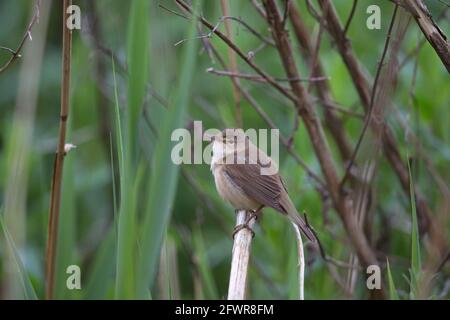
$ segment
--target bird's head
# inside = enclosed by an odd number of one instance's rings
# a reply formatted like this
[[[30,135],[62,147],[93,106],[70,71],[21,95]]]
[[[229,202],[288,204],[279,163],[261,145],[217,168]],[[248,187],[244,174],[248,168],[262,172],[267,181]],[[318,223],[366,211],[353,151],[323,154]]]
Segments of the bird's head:
[[[237,152],[245,150],[248,146],[250,142],[248,137],[242,129],[236,129],[228,128],[219,133],[211,138],[213,144],[212,148],[213,154],[213,158],[217,159],[226,156],[232,155]]]
[[[228,128],[226,129],[214,136],[212,138],[213,143],[220,145],[232,147],[245,142],[248,138],[242,129],[238,129]]]

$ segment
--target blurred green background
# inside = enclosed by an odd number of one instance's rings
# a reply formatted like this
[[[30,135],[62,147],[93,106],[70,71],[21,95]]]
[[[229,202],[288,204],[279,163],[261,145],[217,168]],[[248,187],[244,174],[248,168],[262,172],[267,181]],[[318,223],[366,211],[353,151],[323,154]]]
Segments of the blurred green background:
[[[191,128],[193,120],[202,120],[204,129],[236,127],[232,80],[206,72],[208,68],[223,70],[217,59],[212,59],[202,45],[202,39],[192,39],[199,33],[206,34],[208,30],[164,9],[161,5],[180,12],[173,1],[74,0],[81,8],[82,28],[73,32],[71,103],[67,141],[78,146],[65,157],[56,275],[55,297],[65,299],[151,298],[158,299],[224,299],[227,291],[234,221],[234,210],[218,197],[208,164],[176,167],[170,164],[170,131],[178,127]],[[42,0],[39,23],[35,25],[19,59],[0,75],[0,203],[3,231],[0,235],[0,298],[45,297],[44,267],[51,180],[59,127],[61,68],[62,1]],[[414,158],[414,180],[427,199],[436,220],[444,230],[449,231],[449,200],[442,192],[442,184],[449,182],[450,140],[450,78],[429,43],[424,43],[417,58],[409,59],[399,73],[392,99],[396,108],[386,107],[386,119],[395,133],[405,164],[408,155]],[[411,203],[385,159],[381,157],[373,183],[375,223],[372,232],[382,266],[383,279],[388,282],[384,263],[388,257],[396,289],[401,298],[410,299],[411,237]],[[298,299],[296,241],[289,222],[273,211],[266,209],[253,242],[248,295],[252,299]],[[299,212],[306,211],[328,254],[347,263],[353,251],[337,214],[316,190],[312,181],[282,146],[280,152],[280,170]],[[348,36],[361,63],[373,79],[381,55],[393,7],[389,1],[360,0]],[[315,250],[306,246],[305,299],[368,299],[364,272],[356,274],[353,281],[348,269],[327,265]],[[329,78],[334,101],[347,110],[362,113],[361,104],[345,66],[330,37],[324,32],[319,57]],[[284,136],[289,137],[294,125],[295,112],[290,102],[268,85],[241,79],[241,83],[259,103]],[[31,0],[5,0],[0,2],[0,46],[16,49],[34,12]],[[236,22],[230,21],[234,40],[244,53],[255,52],[253,61],[271,75],[285,77],[278,53],[273,47],[261,47],[261,41]],[[250,1],[229,1],[229,14],[240,18],[264,36],[271,37],[266,24]],[[303,125],[301,121],[292,146],[313,172],[320,174],[320,168]],[[434,277],[426,296],[432,298],[450,298],[450,269],[444,266]],[[424,37],[412,20],[398,55],[400,63]],[[269,128],[266,123],[243,98],[241,104],[244,128]],[[382,29],[366,30],[366,9],[374,1],[381,7]],[[362,119],[342,114],[346,132],[355,145],[362,128]],[[220,1],[204,1],[200,11],[215,25],[223,14]],[[66,269],[70,264],[81,267],[81,290],[68,290]],[[297,4],[314,40],[319,26],[307,9],[303,0],[296,0]],[[290,32],[300,74],[305,77],[311,72]],[[348,17],[353,1],[335,1],[342,22]],[[209,40],[228,63],[228,49],[221,40],[214,35]],[[426,1],[435,17],[442,15],[447,5],[438,1]],[[340,175],[344,166],[327,132]],[[426,266],[430,251],[421,239],[422,265]],[[445,33],[450,34],[448,15],[438,22]],[[420,140],[420,151],[408,140],[408,130]],[[0,50],[0,65],[4,65],[11,55],[5,50]],[[239,72],[254,73],[239,57]],[[410,87],[413,78],[415,82],[412,99]],[[218,28],[224,32],[223,22]],[[182,39],[189,40],[175,46]]]

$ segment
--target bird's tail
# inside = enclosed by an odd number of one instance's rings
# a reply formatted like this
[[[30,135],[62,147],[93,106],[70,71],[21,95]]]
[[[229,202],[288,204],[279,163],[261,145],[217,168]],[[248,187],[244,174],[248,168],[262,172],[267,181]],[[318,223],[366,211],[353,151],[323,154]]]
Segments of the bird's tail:
[[[285,207],[284,205],[287,214],[292,223],[293,223],[299,227],[299,228],[308,239],[312,242],[316,242],[316,237],[312,230],[311,229],[303,219],[302,219],[297,210],[289,198],[287,197],[288,198],[284,201],[285,205]]]

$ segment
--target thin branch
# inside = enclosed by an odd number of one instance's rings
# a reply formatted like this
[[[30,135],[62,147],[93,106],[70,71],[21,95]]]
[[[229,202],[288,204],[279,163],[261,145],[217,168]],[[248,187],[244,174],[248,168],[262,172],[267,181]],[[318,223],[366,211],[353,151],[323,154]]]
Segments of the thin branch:
[[[318,247],[321,258],[326,262],[331,265],[338,267],[349,269],[353,269],[362,270],[359,266],[354,266],[342,261],[336,259],[326,254],[325,250],[320,239],[317,234],[315,230],[309,223],[309,221],[306,213],[304,211],[303,216],[304,214],[304,220],[307,226],[314,236],[316,242]]]
[[[310,13],[313,18],[318,21],[320,21],[321,20],[321,16],[317,11],[312,4],[310,0],[306,0],[307,9]]]
[[[217,30],[217,28],[203,17],[200,16],[191,10],[193,9],[182,0],[175,0],[182,8],[199,19],[199,21],[214,33],[230,47],[252,68],[260,75],[267,80],[267,82],[275,88],[282,94],[292,101],[296,101],[296,97],[280,85],[269,75],[253,62],[250,57],[249,57],[232,41],[221,32]]]
[[[285,27],[286,23],[286,22],[288,18],[291,2],[291,0],[285,0],[285,8],[283,13],[282,24],[283,28]]]
[[[310,62],[311,66],[310,77],[314,77],[317,72],[317,66],[319,59],[319,54],[322,37],[323,32],[324,28],[324,24],[326,20],[325,17],[325,13],[323,13],[320,20],[318,33],[316,43],[311,53],[311,57]],[[308,87],[308,92],[312,91],[311,90],[311,82]]]
[[[344,115],[358,119],[363,120],[364,120],[365,116],[364,114],[360,113],[350,110],[346,109],[335,102],[333,101],[328,100],[324,100],[320,98],[316,100],[318,101],[322,104],[325,109],[326,113],[330,113],[326,111],[328,111],[332,110],[343,114]],[[335,116],[339,121],[342,125],[343,127],[342,121],[338,118]],[[339,138],[337,144],[341,143],[340,140],[342,138]],[[345,158],[345,153],[342,152],[343,157]],[[326,109],[331,109],[329,110]]]
[[[12,49],[7,47],[1,46],[0,45],[0,49],[8,52],[13,55],[18,55],[16,56],[20,58],[21,56],[21,54],[17,54],[16,51],[15,51]]]
[[[342,158],[345,162],[349,159],[351,152],[350,142],[345,133],[344,127],[343,123],[333,110],[338,110],[333,102],[329,81],[324,81],[315,83],[321,104],[324,108],[325,119],[325,123],[335,140],[340,152]],[[312,54],[314,50],[309,31],[303,22],[298,9],[295,4],[293,4],[289,13],[292,26],[297,40],[302,49],[301,52],[307,61],[312,61]],[[319,59],[317,60],[316,67],[316,76],[325,76],[324,69]],[[344,112],[352,116],[359,116],[348,110],[343,109],[339,112]]]
[[[362,229],[358,227],[354,218],[349,210],[348,203],[341,193],[336,168],[327,142],[324,135],[323,129],[313,106],[309,95],[303,86],[298,82],[290,82],[291,87],[297,99],[295,101],[296,107],[299,111],[307,130],[327,184],[330,195],[334,205],[341,218],[347,232],[354,245],[359,257],[364,265],[377,264],[377,259],[364,234]],[[282,27],[280,15],[274,0],[264,0],[263,3],[266,10],[268,22],[272,29],[273,36],[276,42],[280,57],[287,75],[289,78],[298,77],[298,72],[295,63],[290,41],[286,30]]]
[[[213,34],[217,31],[220,26],[220,24],[225,23],[226,26],[226,21],[230,20],[235,21],[239,23],[243,26],[252,34],[260,40],[267,45],[274,46],[276,46],[275,45],[272,40],[267,38],[263,36],[253,28],[247,23],[241,19],[237,17],[224,15],[219,20],[216,25],[212,28],[210,32],[204,35],[201,35],[192,39],[183,39],[175,43],[175,47],[176,46],[185,42],[185,41],[204,38],[211,38]],[[232,38],[227,34],[226,36],[232,41]],[[185,16],[178,14],[177,13],[178,16],[185,17]],[[168,12],[172,12],[172,9],[171,11]]]
[[[350,41],[343,36],[343,29],[339,18],[331,0],[320,0],[318,1],[323,10],[324,6],[330,5],[330,10],[328,10],[327,23],[329,33],[333,39],[340,54],[348,70],[365,111],[367,114],[370,104],[370,87],[368,79],[366,77],[366,71],[359,62],[354,52]],[[395,140],[394,135],[389,127],[385,126],[382,138],[384,151],[387,159],[400,182],[404,193],[409,197],[410,187],[409,174],[400,154],[398,146]],[[428,232],[434,232],[433,230],[440,227],[434,224],[431,218],[431,213],[427,203],[422,194],[416,189],[416,201],[418,214],[422,217],[424,221],[428,221],[432,224],[428,227]],[[398,0],[390,2],[403,6]]]
[[[158,6],[163,9],[169,12],[170,13],[174,14],[185,19],[189,20],[190,18],[176,11],[166,7],[167,6],[165,6],[161,4],[158,5]]]
[[[221,76],[236,77],[262,83],[267,83],[267,80],[260,76],[255,74],[242,73],[238,73],[230,71],[217,70],[213,68],[207,68],[206,72],[214,74]],[[325,81],[330,79],[329,77],[321,76],[320,77],[300,78],[288,78],[274,77],[273,79],[280,82],[289,82],[293,81],[306,82],[312,82]]]
[[[271,39],[266,37],[262,35],[243,20],[237,17],[226,15],[220,19],[226,20],[230,20],[235,21],[242,25],[243,26],[252,34],[260,40],[267,45],[274,47],[276,45],[275,44]],[[231,40],[232,40],[232,38],[228,36]]]
[[[265,19],[266,19],[266,14],[263,7],[262,6],[257,0],[251,0],[253,5],[259,14]]]
[[[423,46],[427,41],[426,37],[422,38],[424,39],[421,39],[416,48],[415,48],[410,52],[407,54],[403,60],[399,65],[399,70],[400,70],[406,65],[408,61],[416,55],[416,51],[421,49]],[[445,17],[446,17],[449,7],[446,7],[439,15],[436,20],[439,22],[441,20]]]
[[[392,33],[398,9],[398,5],[396,5],[392,16],[387,35],[381,59],[378,66],[371,94],[369,108],[364,124],[362,131],[360,135],[353,153],[351,157],[345,173],[341,183],[343,186],[350,173],[350,170],[352,167],[355,160],[361,144],[367,130],[372,119],[372,117],[377,89],[378,83],[385,58],[388,51],[389,45],[391,39]]]
[[[37,21],[39,20],[40,0],[36,0],[34,6],[34,12],[30,22],[25,32],[23,37],[16,50],[14,50],[2,46],[1,49],[6,50],[11,53],[11,56],[9,60],[1,67],[0,68],[0,73],[4,72],[16,59],[21,57],[20,53],[27,39],[28,39],[32,40],[31,33],[32,28]]]
[[[67,121],[69,110],[70,83],[71,65],[72,31],[66,27],[66,21],[69,16],[66,10],[72,4],[72,0],[64,0],[62,8],[63,9],[62,22],[63,34],[62,74],[61,97],[60,126],[59,131],[57,151],[54,163],[50,202],[49,223],[46,258],[46,299],[53,299],[54,286],[55,282],[55,262],[60,208],[64,158],[65,152],[65,144]]]
[[[342,36],[346,37],[346,35],[349,29],[351,23],[354,17],[354,15],[356,11],[357,3],[359,1],[355,0],[353,2],[353,4],[349,16],[345,25],[344,31],[344,35]]]
[[[431,14],[425,4],[422,0],[402,0],[405,6],[415,19],[420,28],[428,41],[431,45],[449,73],[450,73],[450,44],[447,40],[447,38],[443,31],[435,22]]]

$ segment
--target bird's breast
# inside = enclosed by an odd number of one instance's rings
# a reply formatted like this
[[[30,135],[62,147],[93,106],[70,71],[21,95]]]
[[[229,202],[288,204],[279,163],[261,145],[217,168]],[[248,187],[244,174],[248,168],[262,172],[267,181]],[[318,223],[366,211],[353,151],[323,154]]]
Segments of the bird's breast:
[[[215,180],[216,187],[218,192],[221,197],[231,203],[232,206],[236,209],[255,210],[259,207],[259,203],[248,197],[240,187],[235,184],[227,174],[224,169],[224,165],[216,165],[213,170],[213,173]]]

